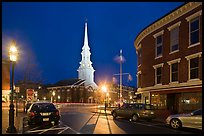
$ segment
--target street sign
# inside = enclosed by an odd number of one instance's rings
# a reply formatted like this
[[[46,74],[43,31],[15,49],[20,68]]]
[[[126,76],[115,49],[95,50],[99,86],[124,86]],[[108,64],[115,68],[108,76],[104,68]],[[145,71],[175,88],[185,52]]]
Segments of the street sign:
[[[34,98],[34,89],[27,89],[26,91],[27,101],[32,101]]]
[[[16,94],[17,93],[21,92],[20,91],[20,87],[15,87]]]

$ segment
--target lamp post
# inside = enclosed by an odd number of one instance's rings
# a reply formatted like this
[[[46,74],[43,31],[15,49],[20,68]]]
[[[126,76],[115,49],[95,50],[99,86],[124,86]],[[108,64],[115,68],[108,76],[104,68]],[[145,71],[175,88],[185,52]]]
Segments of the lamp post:
[[[105,105],[105,110],[104,108],[106,114],[106,102],[107,92],[107,88],[104,84],[104,86],[102,86],[102,90],[105,94],[105,103],[104,101]]]
[[[120,51],[120,55],[121,56],[117,57],[117,63],[119,59],[120,67],[120,73],[118,74],[114,74],[113,76],[119,75],[120,77],[120,82],[118,94],[118,98],[119,102],[118,107],[120,107],[120,106],[123,101],[122,98],[123,100],[122,94],[123,96],[122,85],[122,76],[124,75],[128,75],[128,80],[132,80],[132,78],[130,74],[128,73],[122,73],[122,64],[125,60],[125,59],[122,54],[122,48]],[[114,77],[113,79],[115,79]]]
[[[13,39],[9,52],[10,60],[12,64],[12,78],[11,82],[12,80],[11,87],[11,99],[10,103],[9,116],[9,127],[8,127],[6,132],[9,133],[16,133],[17,131],[15,126],[14,125],[14,106],[13,102],[14,88],[14,66],[17,59],[17,54],[18,54],[16,46],[15,48],[16,44],[16,43]]]
[[[120,108],[122,94],[122,48],[120,51],[120,85],[119,98],[119,106]]]

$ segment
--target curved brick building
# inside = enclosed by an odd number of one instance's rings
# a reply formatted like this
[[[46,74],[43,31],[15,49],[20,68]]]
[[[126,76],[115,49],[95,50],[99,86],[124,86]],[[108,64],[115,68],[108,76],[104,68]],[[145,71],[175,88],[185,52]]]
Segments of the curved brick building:
[[[141,102],[152,103],[159,111],[169,111],[175,113],[179,113],[191,111],[202,107],[202,2],[189,2],[184,4],[179,7],[151,24],[142,30],[137,36],[134,43],[138,57],[138,69],[137,73],[138,81],[138,88],[137,93],[141,93]]]

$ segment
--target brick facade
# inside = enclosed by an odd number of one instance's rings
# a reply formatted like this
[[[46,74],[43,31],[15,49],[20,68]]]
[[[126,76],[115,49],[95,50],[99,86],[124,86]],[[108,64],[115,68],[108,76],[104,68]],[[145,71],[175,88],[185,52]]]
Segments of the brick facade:
[[[138,87],[138,92],[142,93],[142,101],[146,100],[147,97],[149,102],[151,103],[152,94],[162,94],[166,94],[166,102],[169,96],[170,98],[169,92],[174,91],[175,95],[171,97],[174,99],[174,104],[178,100],[183,99],[183,94],[187,88],[188,92],[197,92],[201,93],[202,87],[202,2],[190,2],[183,5],[171,12],[165,16],[159,19],[141,31],[134,42],[137,54],[140,52],[141,56],[138,55],[138,79],[140,83]],[[189,22],[188,18],[196,18],[197,16],[199,19],[199,42],[196,46],[189,47]],[[199,58],[198,79],[194,82],[189,82],[189,58],[191,59],[190,55],[195,55]],[[179,49],[177,52],[171,53],[170,50],[170,32],[169,28],[178,23],[179,30],[179,43],[178,41]],[[171,84],[170,77],[171,76],[169,63],[174,60],[178,60],[178,84]],[[158,33],[162,33],[163,42],[162,43],[162,57],[157,58],[155,57],[156,47],[156,42],[155,37]],[[162,72],[161,81],[161,85],[156,86],[155,81],[155,68],[158,64],[162,66],[161,70]],[[168,109],[169,103],[165,102],[163,109]],[[179,111],[181,112],[181,105],[176,107],[180,109]],[[201,104],[199,101],[199,106],[195,108],[198,108]],[[178,93],[181,95],[176,95]],[[196,91],[194,91],[195,89],[196,86]]]

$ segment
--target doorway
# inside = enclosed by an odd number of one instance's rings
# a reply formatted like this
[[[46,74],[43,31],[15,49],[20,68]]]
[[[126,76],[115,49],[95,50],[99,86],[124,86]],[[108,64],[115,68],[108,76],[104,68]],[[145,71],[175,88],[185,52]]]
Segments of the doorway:
[[[172,114],[176,114],[179,113],[179,99],[181,96],[181,94],[179,93],[169,93],[171,94],[167,94],[167,110],[169,110]]]

